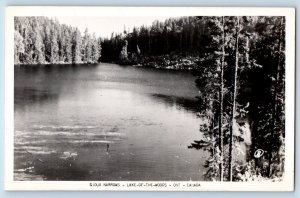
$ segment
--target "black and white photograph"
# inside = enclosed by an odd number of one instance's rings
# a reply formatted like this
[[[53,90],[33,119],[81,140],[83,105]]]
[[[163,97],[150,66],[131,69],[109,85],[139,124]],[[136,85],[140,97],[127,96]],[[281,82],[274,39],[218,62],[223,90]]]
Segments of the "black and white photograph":
[[[285,8],[271,9],[248,9],[163,8],[107,8],[103,7],[81,8],[12,7],[7,9],[6,30],[6,96],[6,136],[7,182],[11,189],[24,189],[45,183],[40,189],[47,189],[47,181],[54,185],[70,185],[64,189],[79,190],[81,186],[72,186],[71,182],[82,182],[87,190],[180,190],[189,191],[214,190],[230,190],[232,185],[243,185],[232,190],[292,190],[294,170],[294,59],[294,9]],[[251,183],[252,187],[247,188],[247,183]],[[264,188],[259,184],[266,184]]]

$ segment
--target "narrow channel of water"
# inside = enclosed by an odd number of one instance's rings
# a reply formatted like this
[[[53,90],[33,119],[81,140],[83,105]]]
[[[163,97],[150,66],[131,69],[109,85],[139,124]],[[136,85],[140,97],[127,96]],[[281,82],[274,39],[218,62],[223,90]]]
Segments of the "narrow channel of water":
[[[195,140],[200,139],[199,125],[200,121],[195,112],[196,104],[195,97],[197,93],[193,76],[187,72],[149,69],[145,68],[125,67],[113,64],[102,63],[95,66],[59,66],[35,67],[15,67],[15,74],[15,169],[15,180],[91,180],[106,181],[110,180],[145,181],[171,181],[203,180],[203,167],[206,157],[203,151],[188,149],[188,145]]]

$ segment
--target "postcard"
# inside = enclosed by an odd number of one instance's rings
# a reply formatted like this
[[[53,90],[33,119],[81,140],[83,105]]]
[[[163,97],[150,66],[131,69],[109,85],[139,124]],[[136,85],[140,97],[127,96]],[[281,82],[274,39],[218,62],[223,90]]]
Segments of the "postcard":
[[[99,191],[293,191],[294,185],[295,45],[295,8],[258,8],[202,7],[99,7],[37,6],[10,6],[6,8],[5,31],[5,190],[76,190]]]

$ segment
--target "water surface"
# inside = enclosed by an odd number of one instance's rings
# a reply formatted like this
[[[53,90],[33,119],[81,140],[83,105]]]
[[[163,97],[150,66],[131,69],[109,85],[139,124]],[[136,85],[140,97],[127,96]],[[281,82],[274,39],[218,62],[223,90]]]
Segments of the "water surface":
[[[94,180],[103,181],[116,180],[171,181],[203,180],[203,164],[206,157],[204,152],[187,148],[194,140],[200,139],[199,124],[200,122],[196,115],[196,100],[197,90],[194,84],[194,77],[188,72],[178,71],[160,70],[145,68],[125,67],[113,64],[102,63],[98,65],[64,66],[55,66],[15,67],[15,152],[15,164],[14,173],[15,180]]]

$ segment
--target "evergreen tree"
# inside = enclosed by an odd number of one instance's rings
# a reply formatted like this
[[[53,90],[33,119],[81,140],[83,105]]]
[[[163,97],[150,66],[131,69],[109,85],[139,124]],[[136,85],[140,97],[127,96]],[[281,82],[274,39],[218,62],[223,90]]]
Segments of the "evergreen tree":
[[[14,60],[15,64],[19,64],[21,62],[21,58],[24,53],[24,47],[23,38],[18,31],[15,31],[14,34]]]
[[[83,62],[81,60],[81,41],[82,43],[81,38],[80,31],[76,28],[73,34],[72,41],[72,63],[74,64]]]
[[[99,51],[99,46],[97,45],[99,45],[96,37],[95,34],[93,34],[91,40],[91,62],[94,63],[98,63],[101,51]]]
[[[57,39],[57,31],[56,26],[57,25],[53,24],[51,29],[50,32],[50,39],[51,45],[50,43],[51,49],[50,48],[51,52],[50,57],[50,62],[53,63],[57,63],[59,59],[59,53],[58,55],[59,49]]]
[[[15,59],[15,64],[43,64],[71,63],[75,64],[82,63],[98,63],[101,56],[101,40],[94,35],[92,37],[86,30],[84,37],[82,37],[79,30],[66,25],[62,25],[56,20],[50,19],[46,17],[14,17],[15,35],[15,51],[14,55]]]
[[[68,63],[72,63],[72,35],[71,28],[67,27],[69,28],[65,27],[67,28],[64,31],[65,39],[64,54],[65,52],[64,58],[65,56],[65,62]]]
[[[33,55],[34,53],[33,49],[34,43],[34,32],[31,25],[31,21],[32,17],[29,18],[24,20],[24,26],[27,27],[22,30],[24,30],[23,34],[24,42],[24,62],[28,64],[34,63]]]
[[[101,55],[102,49],[102,44],[101,46],[102,40],[103,39],[99,38],[97,39],[97,43],[98,57],[97,62],[100,62]]]
[[[124,44],[120,53],[120,56],[119,57],[121,61],[127,61],[128,60],[128,56],[127,49],[128,43],[126,39],[124,43]]]
[[[39,23],[38,23],[35,29],[35,45],[34,43],[35,54],[36,60],[33,62],[40,64],[44,64],[45,62],[45,49],[42,37],[42,34],[40,28],[41,28]]]
[[[84,33],[84,35],[82,41],[82,61],[85,62],[91,63],[92,61],[92,49],[91,40],[90,36],[88,32],[88,29],[86,29]]]

